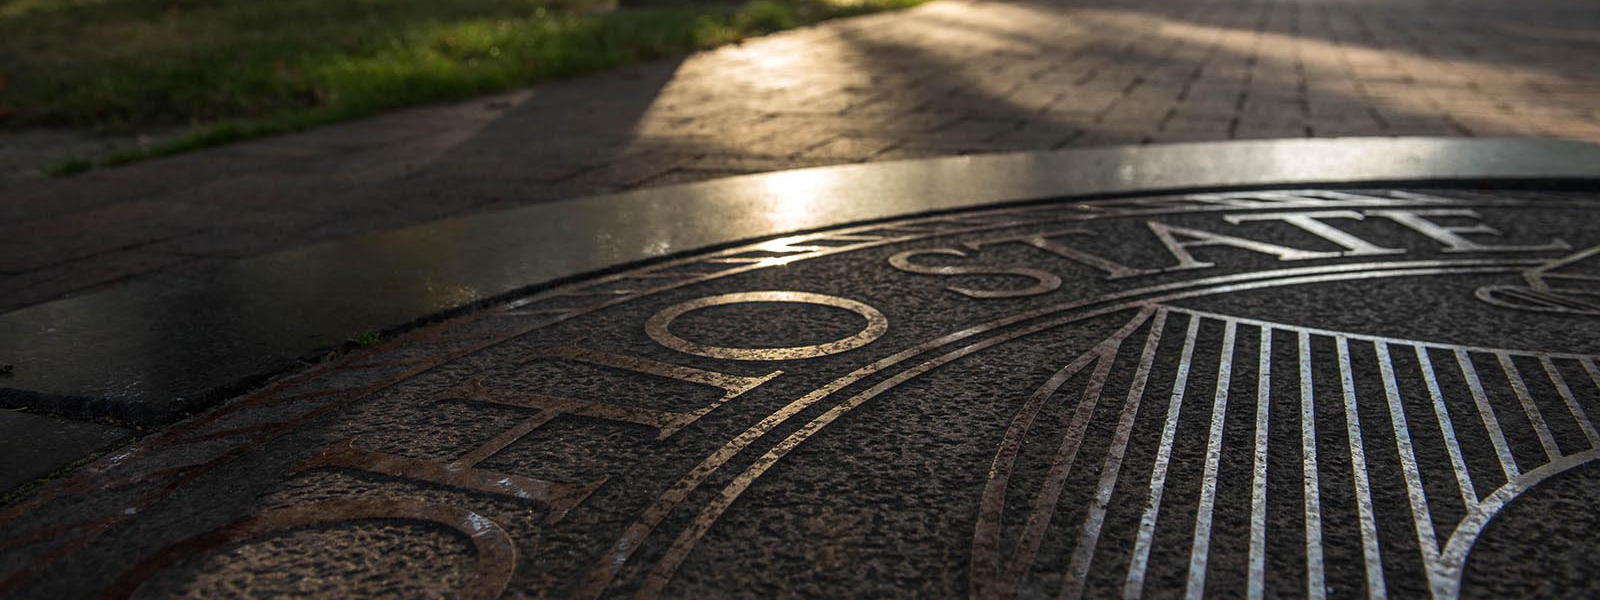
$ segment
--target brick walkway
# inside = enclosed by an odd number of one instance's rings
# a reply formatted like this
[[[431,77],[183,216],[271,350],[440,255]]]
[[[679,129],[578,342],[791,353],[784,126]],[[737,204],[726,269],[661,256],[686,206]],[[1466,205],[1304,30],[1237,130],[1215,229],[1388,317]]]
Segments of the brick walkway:
[[[427,108],[59,180],[26,182],[0,189],[0,312],[132,279],[178,286],[226,260],[454,215],[608,191],[788,168],[954,154],[1109,144],[1315,136],[1412,135],[1564,137],[1600,141],[1600,3],[1593,0],[1281,0],[940,2],[907,11],[850,19],[748,41],[739,46],[458,104]]]

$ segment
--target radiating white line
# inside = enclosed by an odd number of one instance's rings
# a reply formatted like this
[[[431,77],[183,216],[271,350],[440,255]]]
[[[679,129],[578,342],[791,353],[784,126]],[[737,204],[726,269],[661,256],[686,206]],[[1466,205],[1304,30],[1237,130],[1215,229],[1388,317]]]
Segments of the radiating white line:
[[[1512,481],[1520,474],[1520,470],[1509,450],[1496,416],[1488,401],[1471,359],[1464,350],[1456,349],[1455,354],[1459,366],[1463,374],[1483,423],[1493,445],[1507,481]]]
[[[1439,541],[1435,532],[1412,441],[1397,384],[1395,373],[1387,342],[1374,343],[1389,410],[1390,419],[1397,443],[1397,451],[1406,485],[1416,534],[1432,592],[1435,598],[1447,598],[1455,596],[1454,578],[1444,571],[1439,563]]]
[[[999,582],[1009,589],[1024,578],[1033,565],[1033,557],[1058,507],[1061,489],[1069,477],[1091,417],[1102,401],[1104,384],[1121,351],[1122,337],[1118,336],[1103,343],[1085,357],[1092,356],[1095,366],[1081,394],[1076,407],[1057,448],[1054,458],[1042,484],[1036,493],[1023,529]],[[1129,324],[1136,325],[1148,319],[1148,312],[1141,312],[1140,316]],[[1058,374],[1070,373],[1078,365],[1080,358]],[[1156,312],[1157,320],[1164,320],[1164,312]],[[1052,390],[1045,393],[1046,397],[1053,394]],[[1048,385],[1039,390],[1044,392]]]
[[[1198,316],[1191,316],[1179,362],[1160,443],[1152,471],[1148,504],[1141,521],[1124,588],[1124,598],[1138,598],[1142,593],[1143,582],[1162,496],[1179,414],[1184,396],[1200,320]]]
[[[1348,340],[1342,336],[1335,339],[1344,405],[1347,436],[1350,452],[1365,566],[1369,598],[1387,598],[1377,530],[1371,498],[1369,475],[1366,463],[1358,413],[1356,408],[1355,387],[1348,349]]]
[[[1231,364],[1234,351],[1237,324],[1229,319],[1225,325],[1222,348],[1220,354],[1212,411],[1205,466],[1193,537],[1186,595],[1191,599],[1203,597],[1204,591],[1213,513],[1216,494],[1216,483],[1231,375]]]
[[[1252,495],[1248,595],[1251,600],[1260,600],[1264,599],[1267,472],[1268,420],[1270,402],[1271,328],[1261,326],[1258,366]]]
[[[1469,510],[1478,500],[1478,496],[1474,488],[1470,474],[1466,465],[1456,436],[1451,417],[1443,400],[1427,348],[1420,344],[1414,346],[1419,362],[1419,367],[1424,379],[1450,460],[1453,468],[1464,505]]]
[[[1596,364],[1590,357],[1581,357],[1578,360],[1588,374],[1596,388],[1600,388],[1600,368],[1597,368]]]
[[[1506,371],[1506,381],[1510,383],[1510,388],[1517,396],[1517,402],[1522,404],[1522,411],[1528,418],[1528,422],[1533,425],[1533,434],[1539,436],[1539,445],[1544,446],[1544,455],[1553,460],[1562,454],[1562,446],[1555,445],[1555,435],[1550,435],[1550,426],[1544,420],[1544,414],[1539,409],[1539,405],[1534,405],[1533,398],[1528,393],[1528,382],[1522,380],[1522,371],[1518,371],[1516,365],[1510,361],[1510,355],[1505,352],[1496,352],[1493,358],[1498,358],[1502,371]]]
[[[1518,369],[1513,363],[1510,355],[1505,353],[1496,353],[1495,355],[1530,423],[1533,427],[1538,438],[1548,458],[1554,459],[1562,455],[1559,448],[1541,412],[1531,398],[1525,382],[1522,378]]]
[[[707,475],[725,466],[727,458],[745,451],[749,444],[800,411],[873,373],[925,353],[1001,327],[1081,308],[1085,310],[1028,325],[1002,337],[1006,339],[1135,306],[1260,288],[1390,277],[1512,272],[1512,264],[1534,266],[1542,264],[1538,259],[1494,260],[1410,261],[1296,268],[1178,282],[1047,307],[958,331],[858,369],[804,397],[741,434],[739,438],[717,450],[655,502],[649,512],[663,516],[681,504],[684,490],[698,489]],[[723,488],[722,493],[699,512],[692,527],[681,532],[660,561],[650,568],[649,588],[654,589],[665,583],[707,530],[748,487],[797,446],[841,417],[901,382],[914,378],[950,361],[1004,341],[996,338],[972,343],[925,362],[853,396],[809,422],[759,458]],[[659,518],[646,516],[631,525],[593,569],[580,595],[596,596],[614,580],[615,572],[638,547],[636,541],[656,530]],[[1143,300],[1127,301],[1136,295]]]
[[[1592,448],[1600,450],[1600,437],[1589,418],[1580,406],[1561,374],[1552,360],[1546,356],[1541,356],[1540,361],[1547,375],[1564,401],[1569,411],[1588,440]]]
[[[1094,503],[1088,512],[1080,539],[1069,566],[1068,577],[1063,580],[1059,598],[1076,598],[1081,597],[1106,512],[1113,493],[1127,445],[1131,437],[1137,414],[1160,341],[1168,312],[1162,309],[1155,317],[1121,413],[1117,429],[1103,466]]]
[[[1299,368],[1301,395],[1302,462],[1304,501],[1304,518],[1306,542],[1307,597],[1318,600],[1326,597],[1326,586],[1323,568],[1323,551],[1321,531],[1320,494],[1316,453],[1315,417],[1309,333],[1303,330],[1298,333]]]
[[[1459,349],[1469,352],[1504,352],[1508,349],[1454,344],[1435,343],[1417,340],[1360,334],[1342,331],[1302,326],[1249,318],[1193,309],[1181,309],[1173,308],[1173,312],[1205,318],[1232,320],[1241,325],[1269,327],[1286,330],[1305,331],[1314,336],[1342,336],[1354,341],[1382,341],[1397,345],[1407,345],[1419,343],[1425,343],[1435,347],[1441,347],[1449,349]],[[1540,351],[1536,352],[1509,350],[1512,354],[1522,356],[1537,356],[1546,355],[1554,359],[1569,359],[1576,360],[1593,359],[1594,355]]]

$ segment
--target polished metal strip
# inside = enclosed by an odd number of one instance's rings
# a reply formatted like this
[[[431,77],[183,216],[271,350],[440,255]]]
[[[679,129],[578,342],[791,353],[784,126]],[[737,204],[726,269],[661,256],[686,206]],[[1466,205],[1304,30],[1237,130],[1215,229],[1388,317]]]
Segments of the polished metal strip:
[[[1193,309],[1174,309],[1174,312],[1197,315],[1202,317],[1223,320],[1232,320],[1242,325],[1283,328],[1307,332],[1313,336],[1344,337],[1352,341],[1360,341],[1364,342],[1381,341],[1399,345],[1408,345],[1416,343],[1428,343],[1409,339],[1353,333],[1335,330],[1284,324],[1284,323]],[[1573,353],[1521,351],[1483,346],[1429,343],[1430,346],[1474,352],[1491,353],[1502,352],[1517,356],[1535,357],[1540,356],[1548,356],[1554,359],[1566,359],[1581,360],[1594,357],[1589,354]],[[1529,266],[1537,266],[1543,262],[1532,261]]]
[[[1217,479],[1227,402],[1231,380],[1231,362],[1233,357],[1237,324],[1230,319],[1225,324],[1214,395],[1204,474],[1195,525],[1188,577],[1186,596],[1191,599],[1203,597],[1204,591],[1213,513],[1216,495]]]
[[[1104,386],[1121,348],[1122,339],[1117,337],[1115,344],[1099,350],[1095,369],[1090,375],[1067,430],[1063,435],[1044,481],[1036,495],[1025,525],[1004,575],[1003,583],[1008,586],[1022,580],[1033,566],[1035,553],[1040,544],[1059,503],[1059,495],[1068,478],[1093,412],[1099,407]],[[1146,318],[1143,312],[1140,319]]]
[[[1490,273],[1501,274],[1519,272],[1517,267],[1530,261],[1423,261],[1433,267],[1350,270],[1343,267],[1322,267],[1273,271],[1279,279],[1242,281],[1233,276],[1159,285],[1137,293],[1117,293],[1089,302],[1073,302],[1040,309],[973,326],[905,350],[858,369],[794,401],[742,433],[711,455],[659,498],[648,511],[632,524],[597,564],[578,595],[589,599],[600,595],[643,538],[655,530],[656,526],[712,473],[772,429],[812,405],[876,372],[939,348],[1011,325],[1024,324],[1021,328],[975,342],[909,368],[854,395],[800,427],[741,473],[702,509],[690,527],[680,531],[669,550],[647,573],[645,596],[653,596],[671,579],[672,573],[721,514],[754,482],[797,446],[850,411],[866,403],[892,387],[966,355],[1021,336],[1089,318],[1168,301],[1281,286],[1376,278]],[[1079,311],[1037,322],[1026,322],[1069,311]],[[1191,289],[1204,280],[1219,287]],[[1127,300],[1135,296],[1148,296],[1135,300]]]
[[[1580,357],[1578,360],[1588,374],[1596,388],[1600,388],[1600,367],[1597,367],[1593,359],[1589,357]]]
[[[1439,541],[1433,526],[1431,512],[1421,478],[1420,471],[1397,383],[1395,371],[1387,343],[1377,341],[1374,345],[1389,411],[1390,420],[1397,444],[1397,452],[1406,486],[1415,531],[1432,592],[1436,598],[1454,597],[1453,586],[1446,586],[1438,565]]]
[[[1124,598],[1138,598],[1141,594],[1155,527],[1158,516],[1179,415],[1184,397],[1199,326],[1201,318],[1191,315],[1175,377],[1167,414],[1151,476],[1148,503],[1141,520],[1124,588]]]
[[[1321,518],[1316,443],[1314,401],[1309,333],[1303,330],[1298,332],[1298,351],[1301,397],[1302,467],[1304,502],[1304,522],[1306,541],[1307,597],[1316,600],[1320,600],[1326,596],[1326,585],[1324,572]]]
[[[1082,428],[1074,424],[1081,420],[1087,422],[1087,414],[1099,401],[1098,390],[1105,378],[1104,370],[1108,370],[1126,338],[1156,315],[1158,323],[1164,323],[1166,311],[1147,306],[1114,333],[1058,371],[1032,394],[1015,416],[995,455],[981,499],[977,522],[974,528],[973,551],[969,576],[972,584],[971,595],[978,597],[1004,597],[1013,595],[1015,582],[1032,567],[1034,553],[1052,514],[1057,501],[1047,495],[1059,492],[1059,485],[1052,490],[1053,472],[1068,470],[1072,461],[1071,456],[1063,456],[1062,451],[1070,447],[1075,453],[1077,441],[1082,438]],[[1016,458],[1041,407],[1063,386],[1091,363],[1097,367],[1078,399],[1077,415],[1064,434],[1057,451],[1057,458],[1035,498],[1034,508],[1027,518],[1027,524],[1014,547],[1005,572],[1019,575],[1002,577],[999,565],[1001,525],[1004,514],[1004,499]],[[1039,511],[1041,505],[1049,506],[1050,512]],[[1094,402],[1090,402],[1090,388],[1094,388]],[[1157,335],[1163,325],[1154,325]]]
[[[1510,502],[1523,493],[1551,477],[1600,458],[1600,450],[1586,450],[1567,455],[1531,469],[1514,481],[1495,489],[1465,515],[1458,523],[1441,552],[1441,561],[1446,571],[1459,581],[1468,558],[1469,552],[1486,525]],[[1528,587],[1524,587],[1524,595],[1532,595]]]
[[[1267,461],[1270,396],[1270,380],[1272,329],[1268,327],[1261,327],[1260,332],[1254,441],[1249,558],[1249,576],[1247,592],[1250,600],[1262,600],[1264,596],[1266,536]]]
[[[1447,452],[1449,456],[1464,506],[1469,508],[1478,502],[1479,498],[1463,456],[1448,409],[1443,400],[1436,375],[1426,346],[1417,343],[1414,347],[1419,363],[1419,369],[1424,379]]]
[[[1600,449],[1600,435],[1589,418],[1579,405],[1568,385],[1552,360],[1546,356],[1541,356],[1540,361],[1547,375],[1566,405],[1570,413],[1589,442],[1592,449]]]
[[[1506,443],[1503,432],[1493,409],[1489,404],[1485,393],[1469,355],[1463,349],[1455,349],[1455,356],[1484,425],[1493,445],[1507,481],[1512,481],[1520,474],[1520,470]]]
[[[1033,565],[1034,555],[1057,508],[1060,492],[1065,484],[1080,447],[1090,418],[1102,399],[1102,390],[1121,348],[1115,348],[1100,358],[1081,398],[1068,432],[1064,434],[1044,483],[1036,497],[1016,549],[1005,573],[1005,582],[1009,585],[1023,580]]]
[[[1154,320],[1119,418],[1119,423],[1102,469],[1095,499],[1085,520],[1082,536],[1071,560],[1067,579],[1062,584],[1060,597],[1076,597],[1081,595],[1110,501],[1141,402],[1161,339],[1168,311],[1160,310]]]
[[[1519,371],[1512,361],[1511,356],[1505,353],[1496,353],[1496,357],[1512,389],[1535,432],[1548,458],[1553,460],[1562,454],[1541,412],[1530,396],[1526,383],[1522,378]]]
[[[1344,406],[1347,440],[1349,447],[1362,543],[1368,593],[1369,598],[1387,598],[1377,530],[1372,502],[1369,476],[1366,461],[1359,417],[1356,407],[1355,389],[1347,339],[1338,336],[1335,340]]]

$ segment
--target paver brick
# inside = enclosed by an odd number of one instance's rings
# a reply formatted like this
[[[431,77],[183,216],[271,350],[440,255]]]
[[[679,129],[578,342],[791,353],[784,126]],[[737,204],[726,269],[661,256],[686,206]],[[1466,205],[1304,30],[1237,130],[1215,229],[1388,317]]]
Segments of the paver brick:
[[[625,188],[634,187],[652,178],[684,165],[694,159],[694,155],[664,152],[643,152],[622,157],[601,167],[579,174],[570,181],[575,184],[582,185],[591,183],[610,187]]]
[[[1230,118],[1186,118],[1184,119],[1174,119],[1168,122],[1157,132],[1151,136],[1151,141],[1157,143],[1180,142],[1189,142],[1222,139],[1229,137],[1234,121]]]
[[[855,162],[865,160],[895,145],[897,140],[889,138],[841,136],[810,148],[797,156],[806,158]]]
[[[681,184],[752,173],[752,171],[718,170],[687,169],[679,168],[656,176],[645,182],[645,185],[654,186]]]
[[[909,10],[844,19],[749,40],[684,58],[663,60],[461,102],[418,107],[362,120],[51,181],[0,182],[1,290],[15,290],[2,310],[131,277],[165,277],[174,269],[454,215],[633,187],[685,182],[714,176],[875,160],[1093,145],[1270,137],[1374,135],[1536,135],[1600,141],[1600,74],[1586,58],[1600,55],[1600,11],[1590,0],[1451,0],[1208,0],[1178,3],[1152,0],[938,0]],[[100,258],[108,264],[104,273],[85,266]]]

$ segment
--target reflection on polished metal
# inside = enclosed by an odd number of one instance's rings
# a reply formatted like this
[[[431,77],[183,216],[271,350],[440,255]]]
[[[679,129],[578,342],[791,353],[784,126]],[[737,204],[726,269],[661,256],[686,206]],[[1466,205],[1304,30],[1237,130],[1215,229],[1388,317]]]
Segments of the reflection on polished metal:
[[[465,536],[470,540],[478,561],[471,577],[456,593],[457,597],[474,600],[488,600],[499,597],[505,592],[517,560],[516,546],[504,530],[487,518],[458,507],[432,504],[400,499],[365,500],[340,499],[259,513],[168,547],[133,566],[107,588],[103,595],[109,597],[131,597],[144,580],[160,570],[202,553],[215,551],[244,541],[290,530],[322,524],[371,520],[412,520],[442,526]]]
[[[1580,596],[1600,589],[1600,580],[1527,562],[1518,547],[1556,558],[1592,552],[1593,512],[1565,508],[1600,486],[1600,319],[1491,289],[1550,281],[1550,295],[1591,281],[1600,198],[1594,191],[1416,188],[1241,190],[1061,200],[899,218],[779,237],[612,272],[520,296],[277,381],[96,462],[0,512],[0,594],[25,597],[179,595],[250,580],[206,568],[210,556],[249,556],[248,567],[323,581],[332,595],[436,565],[443,573],[412,591],[434,595],[637,598],[782,593],[799,596],[1192,597],[1526,595],[1529,580]],[[348,566],[296,562],[291,532],[376,520],[430,524],[462,539],[466,558],[436,549]],[[1540,535],[1495,525],[1531,512],[1560,514]],[[353,553],[373,540],[352,534],[331,543]],[[773,303],[797,309],[774,319]]]
[[[1492,285],[1479,288],[1475,294],[1480,300],[1501,306],[1526,310],[1600,315],[1600,274],[1592,273],[1570,272],[1583,262],[1600,260],[1600,246],[1595,246],[1529,270],[1524,275],[1527,286]],[[1551,280],[1556,280],[1556,286],[1551,286]]]
[[[1587,441],[1567,454],[1555,449],[1534,471],[1545,471],[1534,477],[1510,467],[1506,481],[1482,501],[1470,488],[1471,474],[1458,465],[1452,474],[1465,488],[1466,515],[1451,529],[1443,551],[1434,532],[1429,502],[1422,481],[1428,470],[1448,465],[1418,465],[1414,454],[1414,440],[1405,422],[1404,399],[1398,390],[1397,377],[1388,348],[1396,346],[1411,347],[1421,358],[1433,353],[1453,353],[1470,361],[1484,354],[1507,365],[1516,359],[1535,359],[1550,366],[1545,375],[1561,390],[1557,360],[1574,367],[1592,362],[1594,357],[1469,347],[1345,333],[1166,307],[1161,307],[1148,334],[1147,350],[1159,343],[1161,322],[1173,313],[1187,319],[1184,349],[1175,357],[1177,378],[1161,432],[1155,470],[1149,478],[1149,497],[1144,501],[1145,515],[1139,523],[1135,553],[1124,590],[1126,596],[1140,596],[1152,532],[1157,526],[1167,468],[1170,460],[1175,428],[1194,351],[1195,336],[1203,321],[1221,321],[1223,328],[1218,378],[1213,380],[1211,440],[1205,455],[1205,475],[1201,480],[1188,575],[1189,595],[1203,594],[1210,513],[1219,476],[1215,447],[1229,396],[1227,371],[1235,361],[1249,360],[1233,352],[1234,333],[1242,326],[1257,331],[1262,342],[1256,358],[1262,362],[1258,373],[1269,373],[1268,351],[1274,331],[1297,338],[1303,381],[1309,381],[1316,367],[1308,349],[1316,338],[1331,338],[1338,350],[1338,373],[1342,382],[1347,431],[1344,443],[1352,457],[1357,523],[1335,524],[1359,531],[1360,551],[1365,556],[1366,584],[1369,597],[1385,597],[1384,577],[1385,561],[1379,557],[1379,538],[1368,483],[1369,472],[1356,405],[1350,359],[1352,342],[1374,351],[1388,401],[1388,416],[1398,450],[1397,456],[1410,505],[1379,507],[1398,511],[1412,522],[1421,556],[1387,560],[1391,567],[1402,560],[1421,560],[1434,597],[1455,597],[1467,550],[1485,522],[1506,502],[1501,497],[1514,497],[1554,471],[1564,470],[1600,455],[1600,438],[1593,437],[1593,418],[1574,402],[1558,418],[1583,432]],[[1316,488],[1320,470],[1312,457],[1319,445],[1307,437],[1303,465],[1308,501],[1304,508],[1307,526],[1307,595],[1322,596],[1328,588],[1321,566],[1323,512],[1319,501],[1328,497]],[[1078,359],[1046,385],[1045,395],[1057,394],[1062,382],[1090,359],[1108,365],[1125,334],[1149,320],[1148,307],[1135,316],[1120,333],[1102,343],[1101,347]],[[1315,428],[1316,394],[1303,387],[1300,427],[1308,436]],[[1098,404],[1106,370],[1099,369],[1088,380],[1080,407]],[[1535,424],[1532,431],[1541,442],[1550,436],[1550,427],[1537,417],[1537,408],[1530,401],[1522,408]],[[1016,580],[1005,588],[992,588],[975,577],[975,596],[1015,594]],[[1459,452],[1459,446],[1447,414],[1440,415],[1445,444]],[[1010,467],[997,463],[989,487],[1004,490]],[[979,536],[993,535],[994,525],[985,525],[986,520],[996,521],[1002,516],[991,511],[980,517]],[[1016,449],[1010,433],[996,460],[1009,461]],[[1265,535],[1251,535],[1251,556],[1264,554]],[[1436,383],[1443,376],[1425,363],[1418,374]],[[1457,374],[1467,385],[1482,386],[1475,373],[1467,369]],[[1128,406],[1135,406],[1135,395],[1143,392],[1143,378],[1136,375]],[[1527,389],[1529,382],[1513,374],[1508,382],[1512,389]],[[1252,570],[1251,590],[1260,590],[1259,577],[1269,576],[1263,569],[1259,576]],[[1140,373],[1146,372],[1151,358],[1147,352],[1137,364]],[[1117,449],[1126,443],[1126,434],[1120,429],[1112,444]],[[1088,570],[1073,569],[1068,574],[1080,582]],[[1081,584],[1073,584],[1063,596],[1079,596]],[[1048,523],[1049,517],[1030,516],[1028,524]],[[1110,495],[1110,484],[1102,478],[1099,493]],[[1264,435],[1265,420],[1259,420],[1255,435]],[[1095,541],[1089,537],[1078,540],[1079,549]],[[1028,572],[1027,566],[1007,570],[1014,574]],[[1267,398],[1266,390],[1258,390],[1257,399]],[[1031,421],[1021,421],[1023,436]],[[1241,463],[1230,468],[1245,470],[1249,466]],[[974,562],[974,573],[985,572]],[[1080,412],[1074,423],[1085,421]],[[981,540],[973,547],[988,546]],[[1034,506],[1054,506],[1053,502]]]
[[[236,388],[359,335],[416,321],[519,290],[625,264],[745,240],[934,211],[976,208],[996,203],[1092,195],[1170,192],[1214,188],[1425,181],[1477,185],[1499,181],[1600,179],[1600,146],[1568,141],[1517,139],[1345,138],[1154,145],[970,156],[831,167],[738,177],[478,215],[243,261],[189,290],[131,285],[0,315],[0,352],[16,369],[0,383],[0,404],[75,414],[109,414],[122,421],[162,424]],[[1325,215],[1301,221],[1339,228],[1348,217]],[[1346,211],[1363,205],[1352,204],[1323,210]]]
[[[698,356],[736,360],[773,361],[811,358],[840,353],[858,348],[874,341],[887,330],[888,323],[883,314],[871,306],[857,301],[820,294],[790,291],[756,291],[735,293],[697,299],[666,308],[652,316],[645,324],[645,331],[654,341],[668,348]],[[803,303],[834,307],[854,312],[867,320],[866,327],[849,337],[823,344],[776,348],[736,348],[712,346],[690,342],[671,333],[669,329],[673,320],[687,312],[703,308],[733,304],[758,302],[779,303]]]

